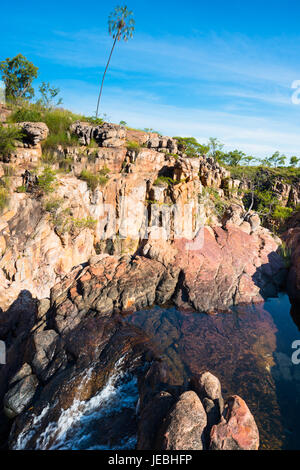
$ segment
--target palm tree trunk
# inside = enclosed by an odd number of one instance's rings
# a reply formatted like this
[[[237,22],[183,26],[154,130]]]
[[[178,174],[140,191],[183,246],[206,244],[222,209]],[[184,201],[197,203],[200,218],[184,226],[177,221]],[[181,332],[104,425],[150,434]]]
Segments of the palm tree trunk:
[[[110,54],[105,70],[103,76],[100,90],[97,103],[96,114],[96,118],[98,118],[98,113],[100,101],[102,93],[103,86],[106,73],[111,59],[113,51],[115,47],[116,42],[118,37],[118,34],[117,34],[114,41]]]

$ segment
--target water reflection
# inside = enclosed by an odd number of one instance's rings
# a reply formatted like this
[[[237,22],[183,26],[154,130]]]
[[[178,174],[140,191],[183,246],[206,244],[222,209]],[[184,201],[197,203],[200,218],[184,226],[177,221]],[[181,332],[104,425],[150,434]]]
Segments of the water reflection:
[[[173,307],[163,309],[158,307],[138,312],[126,319],[141,327],[151,336],[157,350],[169,364],[169,382],[175,385],[185,383],[193,373],[209,370],[218,376],[221,381],[224,395],[235,393],[243,397],[254,415],[260,430],[261,449],[300,448],[300,406],[298,397],[300,389],[300,366],[294,366],[291,361],[291,343],[296,339],[300,339],[299,331],[290,314],[290,304],[287,296],[283,295],[277,298],[256,306],[244,306],[235,308],[232,314],[220,314],[214,317],[202,314],[181,312]],[[297,312],[293,310],[293,318],[297,317]]]

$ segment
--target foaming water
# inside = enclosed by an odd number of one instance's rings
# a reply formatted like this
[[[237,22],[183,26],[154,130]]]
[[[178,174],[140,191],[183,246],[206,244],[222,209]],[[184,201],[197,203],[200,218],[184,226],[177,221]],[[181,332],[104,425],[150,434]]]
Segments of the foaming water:
[[[116,365],[113,373],[102,390],[90,399],[86,401],[75,400],[69,409],[62,410],[57,422],[48,422],[49,405],[44,409],[39,416],[34,417],[30,430],[21,433],[14,448],[17,450],[31,448],[38,450],[97,450],[134,449],[136,444],[136,407],[138,400],[137,378],[132,373],[120,370],[125,358],[121,358]],[[34,437],[35,447],[28,447],[28,443]],[[92,372],[88,370],[83,380]]]

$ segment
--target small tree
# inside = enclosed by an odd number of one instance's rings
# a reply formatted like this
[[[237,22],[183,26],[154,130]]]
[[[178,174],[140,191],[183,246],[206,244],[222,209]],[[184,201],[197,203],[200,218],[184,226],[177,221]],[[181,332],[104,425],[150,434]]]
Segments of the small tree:
[[[0,155],[4,157],[8,157],[15,147],[15,142],[22,139],[23,135],[21,130],[18,127],[11,125],[5,127],[2,125],[0,125]]]
[[[294,156],[293,155],[290,159],[290,165],[291,167],[295,167],[299,165],[298,164],[300,160],[298,157]]]
[[[132,17],[132,11],[127,10],[127,6],[121,7],[117,6],[109,16],[109,34],[113,36],[114,41],[105,70],[103,76],[98,99],[96,111],[96,119],[98,116],[99,107],[103,88],[104,81],[106,74],[111,58],[114,49],[117,41],[122,41],[120,40],[128,41],[128,39],[133,37],[134,26],[135,22]]]
[[[8,58],[0,63],[0,69],[2,77],[6,87],[6,96],[7,100],[30,99],[34,96],[34,91],[32,84],[34,78],[37,78],[38,68],[36,67],[21,54],[19,54],[12,59]]]
[[[179,150],[181,150],[185,152],[188,157],[197,157],[197,156],[206,154],[209,150],[209,147],[201,144],[197,142],[197,140],[193,137],[174,137],[177,141]]]
[[[46,108],[49,109],[56,107],[62,104],[62,98],[57,99],[59,94],[61,90],[50,85],[50,83],[42,82],[42,83],[39,88],[39,91],[41,95],[41,98],[37,102]],[[57,100],[55,103],[56,98]]]
[[[209,140],[208,144],[209,148],[209,155],[216,159],[217,153],[217,151],[221,151],[224,146],[217,138],[214,138],[210,137]]]

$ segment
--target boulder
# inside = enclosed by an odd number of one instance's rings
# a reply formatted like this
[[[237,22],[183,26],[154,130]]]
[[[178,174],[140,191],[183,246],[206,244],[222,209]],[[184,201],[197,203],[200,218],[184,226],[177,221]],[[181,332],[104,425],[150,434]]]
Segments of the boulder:
[[[36,390],[38,386],[38,380],[36,376],[32,374],[20,380],[11,388],[7,392],[4,397],[4,411],[7,417],[13,418],[23,412],[31,403],[35,394]]]
[[[162,450],[202,450],[204,446],[204,430],[207,424],[207,419],[205,411],[199,398],[195,392],[191,391],[187,391],[182,394],[177,402],[172,408],[161,428],[158,436],[156,448]]]
[[[223,411],[224,405],[221,390],[221,385],[219,379],[209,372],[204,372],[198,376],[194,376],[191,380],[191,385],[201,399],[207,398],[215,403],[215,405],[218,405],[220,415]]]
[[[18,124],[18,125],[21,129],[24,135],[24,136],[23,140],[27,143],[32,146],[35,146],[40,142],[44,140],[48,137],[49,131],[49,130],[46,124],[42,122],[22,122]]]
[[[60,350],[60,339],[58,334],[53,330],[35,331],[34,337],[34,341],[36,352],[33,358],[32,363],[35,372],[39,378],[43,381],[47,381],[58,369],[65,361],[65,355],[64,351]]]
[[[13,385],[26,377],[27,377],[30,375],[32,375],[32,370],[29,364],[25,363],[22,366],[14,376],[10,379],[9,384],[12,385]]]
[[[214,425],[211,431],[211,435],[210,450],[258,450],[259,444],[259,434],[257,426],[251,413],[244,400],[238,396],[234,395],[227,400],[224,412],[224,417],[218,425]]]
[[[157,431],[170,409],[173,405],[175,400],[170,393],[161,391],[146,403],[140,413],[138,428],[138,435],[137,450],[153,450],[155,446],[155,442],[157,434]]]

